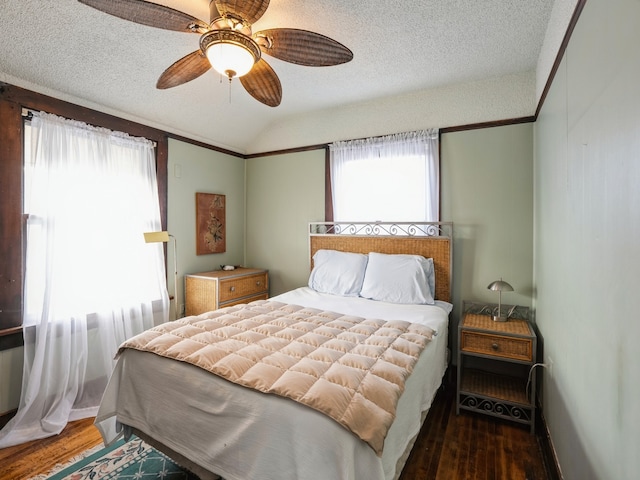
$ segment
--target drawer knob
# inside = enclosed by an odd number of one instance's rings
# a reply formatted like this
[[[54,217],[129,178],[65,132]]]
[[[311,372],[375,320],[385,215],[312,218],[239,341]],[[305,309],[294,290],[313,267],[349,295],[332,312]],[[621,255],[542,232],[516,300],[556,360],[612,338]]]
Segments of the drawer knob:
[[[231,286],[230,289],[231,292],[234,292],[235,290],[235,286]]]
[[[491,348],[495,351],[497,351],[499,347],[500,346],[496,343],[492,343]]]
[[[256,281],[256,285],[259,286],[261,285],[261,282],[260,281]]]

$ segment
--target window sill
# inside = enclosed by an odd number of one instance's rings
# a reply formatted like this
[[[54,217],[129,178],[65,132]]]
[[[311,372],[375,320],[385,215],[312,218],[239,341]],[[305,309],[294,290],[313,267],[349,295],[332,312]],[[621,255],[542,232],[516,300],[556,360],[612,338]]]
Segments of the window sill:
[[[0,351],[2,351],[20,347],[24,344],[23,340],[22,326],[5,329],[0,331]]]
[[[2,351],[20,347],[24,345],[23,326],[17,326],[4,329],[0,329],[0,352]],[[163,303],[159,300],[152,301],[154,317],[158,313],[162,311],[161,304]],[[89,329],[96,324],[97,320],[94,315],[89,315]]]

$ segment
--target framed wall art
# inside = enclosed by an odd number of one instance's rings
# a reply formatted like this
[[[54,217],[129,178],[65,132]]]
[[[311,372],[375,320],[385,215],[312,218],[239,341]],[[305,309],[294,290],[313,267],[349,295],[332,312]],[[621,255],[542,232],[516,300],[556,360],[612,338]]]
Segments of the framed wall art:
[[[199,255],[217,253],[222,253],[226,251],[226,226],[225,195],[202,193],[196,193],[196,254]]]

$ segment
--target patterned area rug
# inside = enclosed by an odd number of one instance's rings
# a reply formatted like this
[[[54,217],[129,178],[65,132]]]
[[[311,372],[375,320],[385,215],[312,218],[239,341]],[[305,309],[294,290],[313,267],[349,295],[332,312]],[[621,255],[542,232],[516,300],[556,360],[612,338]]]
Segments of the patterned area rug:
[[[126,443],[122,440],[107,448],[102,449],[95,453],[48,477],[51,480],[79,480],[116,479],[120,480],[133,479],[139,480],[150,479],[181,480],[198,480],[198,477],[183,469],[168,457],[134,436],[130,441]]]

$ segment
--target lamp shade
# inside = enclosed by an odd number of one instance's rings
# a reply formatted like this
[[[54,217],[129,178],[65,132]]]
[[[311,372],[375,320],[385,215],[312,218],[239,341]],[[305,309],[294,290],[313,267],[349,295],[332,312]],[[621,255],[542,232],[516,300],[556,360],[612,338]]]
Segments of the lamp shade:
[[[488,285],[487,289],[494,291],[514,291],[513,287],[508,283],[500,279],[501,280],[494,281]]]
[[[169,242],[170,237],[167,231],[158,231],[156,232],[145,232],[144,235],[145,243]]]
[[[503,322],[508,320],[507,316],[502,316],[501,303],[501,295],[503,291],[514,291],[513,287],[508,283],[502,280],[502,279],[493,282],[489,284],[487,288],[490,290],[498,292],[499,299],[498,300],[497,314],[493,314],[493,320],[499,322]]]

